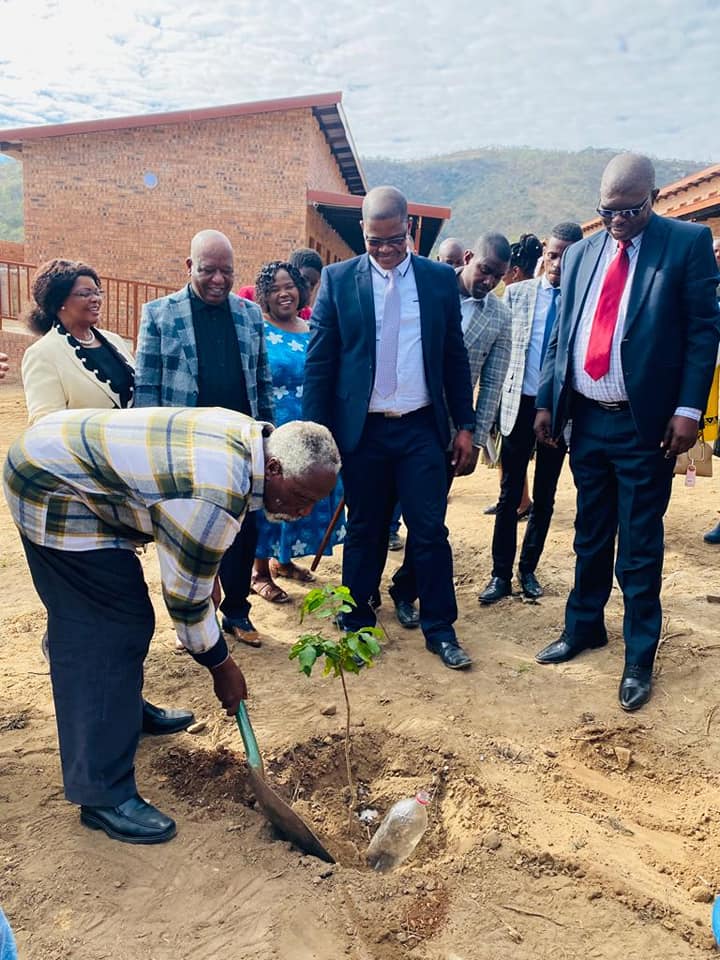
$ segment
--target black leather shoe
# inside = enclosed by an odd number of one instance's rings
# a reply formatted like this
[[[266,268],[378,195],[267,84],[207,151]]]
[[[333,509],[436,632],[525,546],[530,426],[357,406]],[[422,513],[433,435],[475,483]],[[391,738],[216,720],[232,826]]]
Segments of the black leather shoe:
[[[443,641],[432,643],[426,640],[426,648],[431,652],[439,656],[444,664],[451,669],[464,669],[472,665],[472,660],[457,642]]]
[[[402,538],[400,537],[398,533],[394,532],[389,534],[388,545],[388,550],[393,551],[398,551],[402,549],[404,545]]]
[[[420,626],[420,618],[418,610],[413,603],[403,600],[393,600],[397,619],[401,626],[407,629],[414,629]]]
[[[137,795],[115,807],[80,806],[80,821],[92,829],[103,830],[110,838],[125,842],[139,844],[148,844],[161,843],[171,839],[176,833],[176,823]]]
[[[532,571],[527,573],[519,573],[518,576],[521,588],[524,596],[529,599],[538,599],[544,595],[544,590]]]
[[[622,709],[629,712],[639,709],[651,698],[651,685],[652,669],[633,665],[627,665],[624,670],[619,690],[619,701]]]
[[[382,605],[382,601],[381,596],[379,590],[371,595],[368,601],[369,606],[372,610],[376,610]]]
[[[607,636],[602,637],[590,642],[573,642],[564,631],[559,639],[548,645],[536,654],[535,661],[541,664],[555,664],[569,661],[584,650],[600,648],[607,645]]]
[[[483,510],[484,515],[494,516],[497,514],[498,504],[496,503]]]
[[[147,701],[143,699],[142,726],[142,732],[148,734],[163,735],[176,733],[186,729],[195,719],[194,714],[186,710],[158,708]]]
[[[705,543],[716,545],[720,544],[720,523],[718,523],[713,529],[704,534],[703,539]]]
[[[478,597],[479,602],[484,605],[492,604],[506,597],[511,595],[511,582],[502,578],[493,576]]]

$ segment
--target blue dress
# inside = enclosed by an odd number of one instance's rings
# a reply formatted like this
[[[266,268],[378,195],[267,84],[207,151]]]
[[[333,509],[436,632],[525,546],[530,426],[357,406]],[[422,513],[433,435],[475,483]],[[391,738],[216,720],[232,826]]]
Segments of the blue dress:
[[[256,558],[275,558],[284,565],[299,557],[314,556],[343,493],[340,479],[331,495],[316,504],[310,515],[292,522],[275,523],[268,520],[260,510],[257,514],[258,540]],[[289,421],[302,419],[302,400],[305,359],[310,336],[310,332],[286,332],[265,320],[265,337],[273,383],[273,397],[276,415],[275,424],[279,426]],[[344,541],[346,529],[344,510],[324,550],[324,555],[331,555],[333,547]]]

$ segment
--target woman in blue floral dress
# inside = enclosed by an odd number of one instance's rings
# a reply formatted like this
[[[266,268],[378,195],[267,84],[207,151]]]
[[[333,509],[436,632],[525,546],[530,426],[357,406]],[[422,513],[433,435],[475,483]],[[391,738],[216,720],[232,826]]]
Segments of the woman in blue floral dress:
[[[288,262],[272,261],[261,268],[256,281],[256,298],[265,316],[265,333],[273,384],[273,395],[278,426],[292,420],[302,419],[302,398],[305,360],[310,334],[309,323],[297,314],[307,303],[307,288],[299,271]],[[289,595],[273,579],[283,577],[302,582],[315,580],[309,570],[295,563],[299,557],[314,556],[342,495],[341,485],[339,480],[337,487],[329,497],[317,503],[310,515],[293,522],[271,523],[260,512],[258,516],[258,542],[252,582],[252,591],[270,602],[283,603],[290,601]],[[343,516],[335,526],[324,552],[330,555],[334,546],[343,541],[345,534],[345,524]]]

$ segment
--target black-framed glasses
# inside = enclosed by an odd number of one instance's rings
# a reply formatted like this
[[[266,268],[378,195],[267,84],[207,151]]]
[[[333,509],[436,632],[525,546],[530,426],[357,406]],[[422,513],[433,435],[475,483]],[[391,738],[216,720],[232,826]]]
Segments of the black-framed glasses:
[[[596,211],[599,217],[604,220],[610,220],[616,216],[620,216],[626,219],[630,219],[638,217],[651,199],[649,195],[640,206],[623,209],[611,209],[597,206]]]
[[[89,299],[95,297],[102,299],[105,294],[104,290],[100,289],[95,289],[93,290],[83,290],[72,293],[69,295],[84,299]]]
[[[407,242],[407,233],[386,238],[377,238],[364,235],[365,242],[367,246],[374,249],[378,249],[383,246],[387,246],[395,248],[401,248],[406,246]]]

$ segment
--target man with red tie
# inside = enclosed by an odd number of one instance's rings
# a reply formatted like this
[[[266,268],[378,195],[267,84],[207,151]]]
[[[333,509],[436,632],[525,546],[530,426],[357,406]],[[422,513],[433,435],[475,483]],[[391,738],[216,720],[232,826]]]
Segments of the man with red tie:
[[[624,153],[612,159],[602,175],[598,213],[606,228],[569,248],[563,262],[559,316],[547,350],[537,396],[535,429],[538,441],[555,445],[571,420],[570,463],[577,490],[575,583],[567,601],[563,634],[535,656],[542,665],[568,661],[584,650],[608,644],[603,612],[611,591],[616,538],[615,572],[624,598],[625,666],[619,690],[620,706],[635,711],[650,699],[653,664],[661,629],[660,589],[664,548],[663,517],[669,501],[675,458],[694,444],[714,371],[720,320],[715,293],[717,274],[710,230],[697,224],[661,218],[651,211],[656,195],[654,168],[648,157]]]

